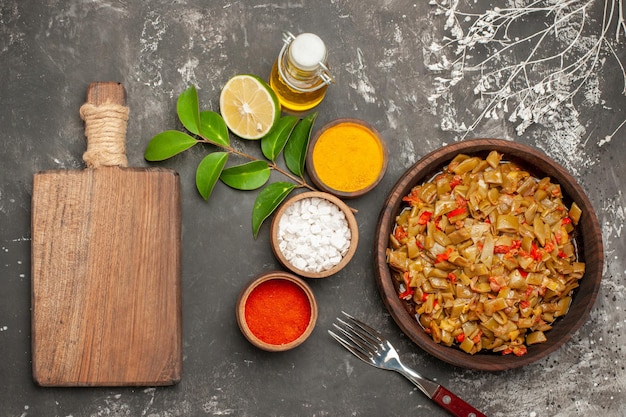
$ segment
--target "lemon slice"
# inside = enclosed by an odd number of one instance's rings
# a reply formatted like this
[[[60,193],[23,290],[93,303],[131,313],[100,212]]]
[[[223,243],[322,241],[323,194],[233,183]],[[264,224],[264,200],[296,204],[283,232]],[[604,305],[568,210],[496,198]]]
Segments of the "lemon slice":
[[[261,79],[253,75],[244,74],[234,76],[226,83],[221,92],[220,99],[220,112],[227,126],[232,133],[243,139],[259,139],[268,134],[280,117],[280,106],[274,91]]]

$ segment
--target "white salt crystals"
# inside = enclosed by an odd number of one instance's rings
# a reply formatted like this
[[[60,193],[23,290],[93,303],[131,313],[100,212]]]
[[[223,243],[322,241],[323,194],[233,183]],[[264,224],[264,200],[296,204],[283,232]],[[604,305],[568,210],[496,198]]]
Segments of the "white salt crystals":
[[[355,253],[359,241],[357,222],[350,208],[342,201],[332,194],[316,191],[299,193],[281,206],[273,219],[271,230],[272,250],[282,265],[296,274],[310,278],[324,278],[336,273],[348,263]]]
[[[299,270],[311,273],[316,273],[329,270],[341,262],[349,249],[351,240],[351,231],[345,215],[334,203],[323,198],[315,197],[308,197],[293,202],[284,212],[278,222],[277,236],[278,248],[289,263]]]

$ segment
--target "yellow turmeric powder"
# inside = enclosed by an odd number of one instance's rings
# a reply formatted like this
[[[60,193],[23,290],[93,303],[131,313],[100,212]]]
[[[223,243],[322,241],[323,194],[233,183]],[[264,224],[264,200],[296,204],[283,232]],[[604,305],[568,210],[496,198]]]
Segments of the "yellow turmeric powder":
[[[325,130],[319,137],[312,150],[312,161],[314,169],[320,181],[330,188],[342,192],[353,192],[362,190],[370,186],[378,179],[381,172],[384,168],[385,157],[385,151],[382,144],[375,133],[362,124],[350,121],[339,123]]]

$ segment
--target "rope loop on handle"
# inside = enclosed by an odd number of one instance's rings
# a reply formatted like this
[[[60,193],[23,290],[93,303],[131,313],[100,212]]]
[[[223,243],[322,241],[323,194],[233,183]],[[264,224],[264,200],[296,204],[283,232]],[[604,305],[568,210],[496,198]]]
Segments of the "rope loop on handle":
[[[87,139],[87,150],[83,155],[83,159],[89,168],[96,168],[100,166],[117,166],[126,167],[128,163],[126,155],[126,131],[129,114],[129,108],[125,106],[116,104],[108,104],[94,105],[90,103],[84,103],[80,109],[80,115],[85,123],[85,135]]]

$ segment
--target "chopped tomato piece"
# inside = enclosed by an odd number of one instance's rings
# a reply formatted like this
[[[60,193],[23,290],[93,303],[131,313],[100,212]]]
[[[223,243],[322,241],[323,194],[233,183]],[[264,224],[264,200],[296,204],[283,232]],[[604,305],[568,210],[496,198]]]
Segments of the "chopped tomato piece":
[[[433,213],[429,211],[425,211],[420,214],[420,215],[417,222],[420,225],[424,225],[428,223]]]
[[[495,292],[499,292],[502,287],[501,283],[500,282],[497,277],[491,276],[489,278],[489,282],[491,290]]]
[[[539,261],[541,260],[542,256],[536,245],[533,243],[531,246],[531,250],[530,255],[534,260]]]
[[[527,353],[527,349],[525,346],[522,345],[518,346],[510,347],[502,351],[502,354],[505,355],[513,353],[515,355],[519,357],[522,356]]]
[[[520,356],[522,356],[527,353],[527,349],[526,346],[519,346],[514,349],[514,354],[519,357]]]
[[[400,241],[408,236],[407,232],[406,231],[403,227],[398,225],[395,230],[394,233],[394,237],[399,241]]]
[[[404,272],[403,276],[403,280],[405,285],[405,289],[399,296],[399,298],[407,300],[411,299],[414,293],[414,289],[410,285],[410,276],[409,272]]]
[[[494,253],[499,254],[497,253],[504,254],[511,252],[514,252],[521,247],[521,241],[519,240],[513,240],[511,245],[495,245],[494,249]]]
[[[412,206],[414,206],[421,202],[421,200],[418,195],[419,191],[420,191],[421,187],[414,187],[409,194],[402,199],[403,201],[408,203]]]
[[[452,252],[452,248],[447,248],[446,251],[437,255],[436,258],[437,263],[442,262],[448,260],[449,257]]]
[[[449,184],[452,189],[454,189],[454,188],[462,183],[462,176],[460,175],[454,175]]]
[[[508,253],[511,247],[506,245],[495,245],[494,248],[494,253],[497,254],[503,254]]]
[[[406,290],[399,294],[399,297],[400,299],[409,300],[411,299],[414,293],[413,289],[409,287],[410,288]]]
[[[454,209],[448,213],[448,218],[455,217],[463,214],[467,212],[467,208],[464,206],[463,206],[455,209]]]
[[[520,345],[521,346],[516,346],[510,347],[502,351],[502,354],[505,355],[513,353],[515,355],[519,357],[522,356],[527,353],[527,350],[526,346]]]

